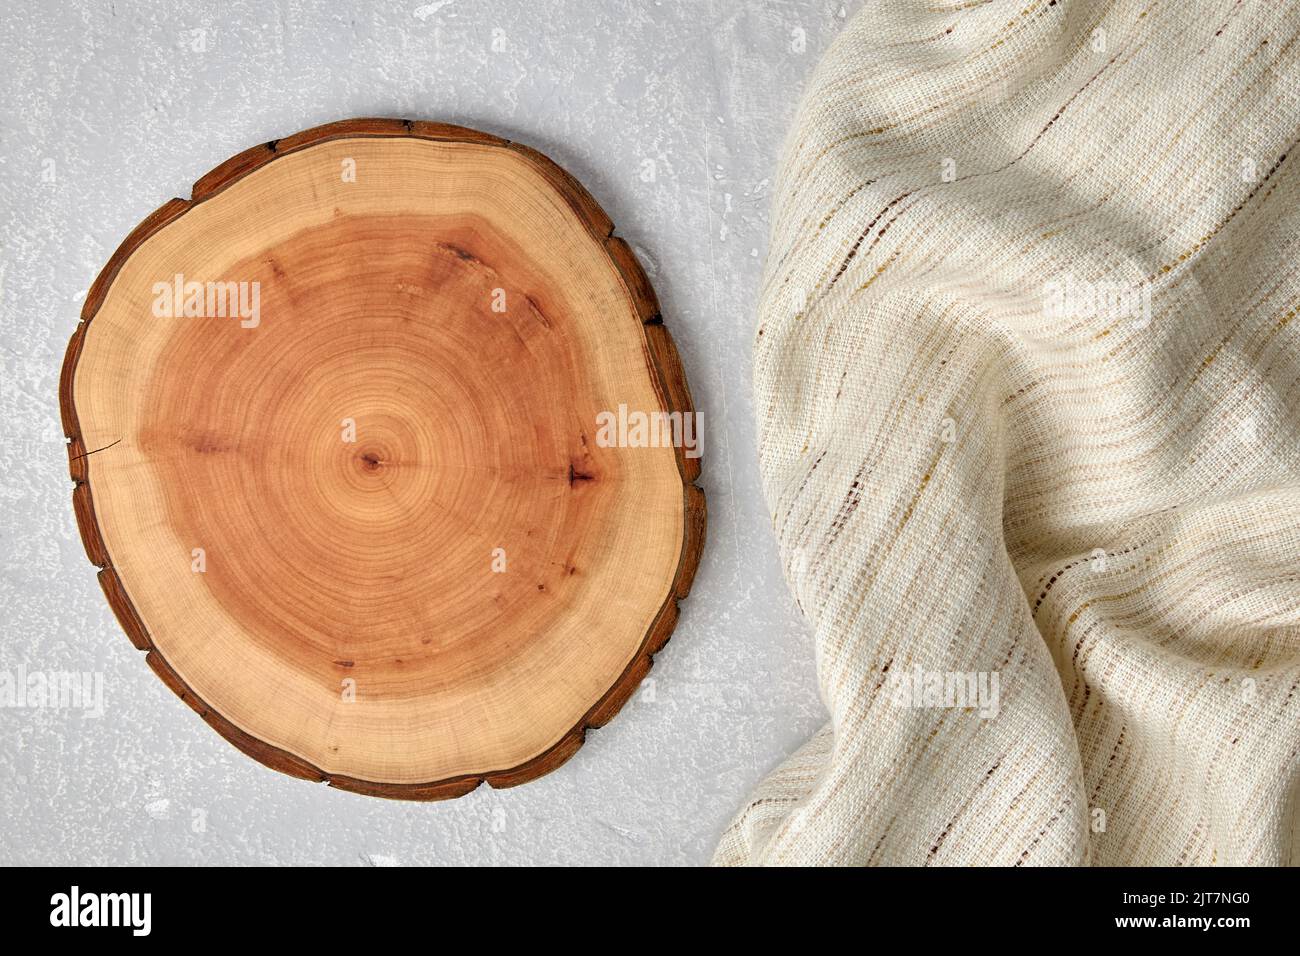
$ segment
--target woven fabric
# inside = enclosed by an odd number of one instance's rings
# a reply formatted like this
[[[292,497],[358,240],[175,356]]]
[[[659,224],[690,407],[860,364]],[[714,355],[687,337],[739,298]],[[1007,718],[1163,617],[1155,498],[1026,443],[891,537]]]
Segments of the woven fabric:
[[[722,837],[717,864],[1286,864],[1296,862],[1300,725],[1300,12],[1295,5],[1257,2],[902,2],[872,3],[850,22],[815,74],[788,144],[777,188],[755,349],[754,389],[764,487],[789,584],[810,625],[829,725],[761,784]]]

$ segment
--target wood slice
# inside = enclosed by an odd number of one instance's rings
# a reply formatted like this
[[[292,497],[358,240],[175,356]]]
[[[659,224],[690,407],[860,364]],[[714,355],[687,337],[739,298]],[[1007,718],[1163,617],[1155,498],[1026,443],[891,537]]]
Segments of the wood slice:
[[[242,751],[282,772],[381,797],[433,799],[526,782],[559,766],[630,697],[673,628],[703,546],[705,511],[689,429],[669,442],[665,413],[694,416],[682,368],[644,271],[603,212],[574,179],[537,151],[470,129],[399,120],[353,120],[314,129],[243,152],[197,181],[191,200],[172,199],[132,232],[96,279],[68,349],[60,389],[78,524],[107,598],[128,636],[165,684]],[[657,416],[658,432],[637,432],[638,415]]]

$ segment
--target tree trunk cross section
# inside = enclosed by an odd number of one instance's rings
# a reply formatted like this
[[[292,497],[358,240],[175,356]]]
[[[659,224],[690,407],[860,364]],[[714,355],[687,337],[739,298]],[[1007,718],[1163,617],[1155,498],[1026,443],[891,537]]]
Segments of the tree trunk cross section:
[[[247,150],[198,180],[189,199],[168,201],[130,234],[92,285],[65,360],[59,389],[76,515],[85,548],[122,628],[163,682],[238,749],[281,772],[365,794],[426,801],[530,781],[562,764],[636,692],[675,625],[703,548],[705,517],[697,443],[610,441],[598,423],[618,414],[693,424],[695,415],[681,363],[646,275],[605,214],[576,180],[539,152],[484,133],[435,123],[367,118],[331,124]]]

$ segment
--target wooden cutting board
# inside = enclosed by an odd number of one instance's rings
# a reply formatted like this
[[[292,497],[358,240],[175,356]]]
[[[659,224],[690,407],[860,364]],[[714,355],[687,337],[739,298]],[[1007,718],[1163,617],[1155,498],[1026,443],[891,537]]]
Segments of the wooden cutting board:
[[[189,200],[171,199],[129,234],[92,285],[65,360],[59,392],[80,532],[107,598],[128,636],[163,682],[241,751],[287,774],[386,798],[435,799],[530,781],[562,764],[634,694],[673,628],[700,558],[705,524],[695,416],[682,367],[645,274],[604,213],[575,179],[531,148],[468,129],[427,122],[365,119],[330,124],[247,150],[197,180]]]

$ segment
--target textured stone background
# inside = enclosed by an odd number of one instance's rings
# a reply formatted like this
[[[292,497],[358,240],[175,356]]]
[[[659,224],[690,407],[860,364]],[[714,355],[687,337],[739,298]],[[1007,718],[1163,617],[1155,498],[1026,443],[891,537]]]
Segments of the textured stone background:
[[[431,864],[449,863],[692,864],[706,862],[721,830],[754,783],[824,720],[805,633],[777,565],[757,476],[749,385],[749,348],[774,166],[806,76],[856,3],[825,0],[436,0],[428,3],[4,2],[0,60],[5,65],[0,113],[0,285],[2,541],[0,672],[69,671],[102,673],[105,709],[98,719],[73,709],[0,708],[0,863]],[[704,478],[710,506],[709,546],[677,631],[654,665],[652,683],[558,772],[516,790],[477,792],[446,804],[402,804],[356,796],[281,776],[240,755],[163,687],[122,635],[105,603],[76,533],[57,405],[57,374],[87,286],[123,237],[145,215],[221,161],[248,146],[334,119],[368,115],[438,119],[481,128],[540,148],[581,178],[636,249],[658,290],[705,422]]]

